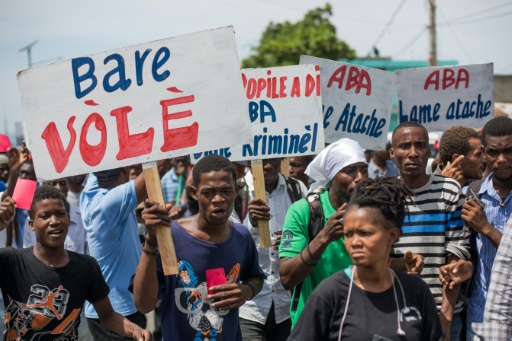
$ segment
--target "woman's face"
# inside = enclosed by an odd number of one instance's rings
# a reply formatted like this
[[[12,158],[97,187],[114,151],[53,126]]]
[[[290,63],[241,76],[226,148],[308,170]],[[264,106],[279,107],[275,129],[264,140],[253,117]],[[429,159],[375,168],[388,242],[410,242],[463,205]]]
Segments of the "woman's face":
[[[360,207],[355,205],[350,207],[344,216],[344,234],[345,246],[354,264],[361,267],[372,267],[383,261],[385,265],[389,257],[389,253],[392,245],[398,238],[400,234],[399,229],[391,224],[383,215],[378,208],[366,207]]]

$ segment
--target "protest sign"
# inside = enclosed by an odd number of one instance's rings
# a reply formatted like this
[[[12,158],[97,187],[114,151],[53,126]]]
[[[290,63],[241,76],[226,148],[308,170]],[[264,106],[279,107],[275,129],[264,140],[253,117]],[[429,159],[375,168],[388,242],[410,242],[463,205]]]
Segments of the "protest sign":
[[[344,137],[358,141],[363,148],[375,150],[380,149],[385,149],[392,108],[392,103],[396,76],[390,72],[339,62],[308,56],[301,56],[299,64],[315,64],[320,65],[322,102],[323,106],[323,124],[326,143],[332,143]]]
[[[322,118],[320,88],[320,75],[318,67],[314,65],[298,65],[281,67],[242,70],[242,76],[246,97],[248,101],[248,109],[254,135],[250,142],[215,150],[206,149],[201,153],[193,154],[191,158],[193,163],[211,153],[223,155],[233,161],[252,160],[300,155],[316,154],[324,148],[324,138],[322,126]]]
[[[400,70],[395,71],[397,75],[397,89],[399,122],[411,121],[418,122],[430,131],[443,131],[452,126],[460,125],[472,128],[482,128],[486,122],[492,118],[494,113],[493,96],[494,87],[493,64],[487,64],[447,67],[436,67]]]
[[[233,27],[226,27],[133,46],[21,71],[18,75],[19,89],[27,123],[27,130],[37,175],[43,179],[51,179],[124,166],[248,142],[251,137],[250,121],[241,77]]]
[[[28,137],[33,154],[36,173],[40,178],[51,179],[121,167],[139,163],[145,163],[144,175],[149,198],[163,204],[163,196],[156,165],[147,166],[157,160],[202,151],[208,148],[230,146],[251,139],[251,130],[241,78],[233,28],[228,27],[137,45],[22,71],[17,75],[27,126]],[[164,224],[156,230],[165,275],[177,274],[177,259],[170,229]]]

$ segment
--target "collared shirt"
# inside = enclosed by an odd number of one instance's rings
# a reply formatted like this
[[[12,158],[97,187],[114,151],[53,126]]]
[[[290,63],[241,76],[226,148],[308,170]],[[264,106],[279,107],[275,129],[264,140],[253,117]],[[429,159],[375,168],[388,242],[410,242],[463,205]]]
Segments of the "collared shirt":
[[[264,282],[262,290],[252,300],[248,301],[240,308],[239,315],[242,318],[260,323],[264,325],[273,302],[274,307],[276,323],[280,323],[290,318],[289,312],[290,302],[290,294],[282,285],[280,281],[279,270],[279,252],[277,247],[260,248],[260,243],[258,229],[251,226],[248,214],[243,224],[249,227],[249,229],[258,249],[259,264],[267,277]],[[266,192],[266,201],[270,209],[271,219],[269,222],[269,226],[271,234],[271,240],[275,241],[276,237],[275,232],[282,231],[286,214],[288,209],[292,203],[288,193],[285,179],[283,175],[279,174],[278,183],[275,189],[270,194]],[[307,193],[307,189],[305,185],[299,181],[303,198]],[[250,201],[254,197],[254,192],[250,192]]]
[[[485,304],[489,287],[491,272],[496,254],[497,250],[488,238],[478,233],[476,239],[476,249],[478,257],[472,286],[471,293],[467,300],[468,308],[468,323],[483,322]],[[494,187],[492,179],[494,174],[492,172],[483,182],[479,191],[480,199],[486,204],[484,209],[488,222],[502,234],[506,224],[512,213],[512,192],[503,202]]]
[[[368,173],[369,177],[374,179],[378,177],[383,177],[387,176],[391,177],[395,176],[399,176],[399,171],[396,164],[395,160],[391,159],[386,161],[386,168],[384,172],[374,163],[373,159],[371,159],[368,165]]]
[[[492,269],[492,271],[485,309],[483,324],[476,323],[471,326],[476,334],[480,336],[485,340],[512,340],[512,252],[512,216],[506,224]]]
[[[133,299],[133,295],[128,289],[131,275],[135,273],[142,253],[135,214],[135,209],[138,203],[133,179],[112,189],[100,188],[96,176],[90,174],[80,198],[80,208],[83,222],[87,235],[90,254],[97,260],[101,270],[110,289],[109,298],[115,311],[124,316],[131,315],[137,311]],[[85,315],[89,318],[99,318],[91,302],[86,302]]]
[[[181,196],[186,186],[186,176],[179,176],[175,174],[175,168],[173,167],[162,177],[161,182],[164,198],[166,203],[170,203],[172,201],[174,205],[176,198],[180,198],[177,200],[181,200]]]

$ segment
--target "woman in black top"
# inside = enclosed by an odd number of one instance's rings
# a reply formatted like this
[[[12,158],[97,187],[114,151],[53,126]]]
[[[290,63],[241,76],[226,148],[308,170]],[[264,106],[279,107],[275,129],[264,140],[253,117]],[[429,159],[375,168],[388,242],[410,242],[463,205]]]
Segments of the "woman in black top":
[[[405,198],[414,194],[397,178],[366,179],[358,184],[353,194],[344,217],[344,231],[345,245],[354,265],[329,277],[318,286],[307,301],[305,308],[288,340],[439,340],[443,336],[434,300],[427,285],[419,277],[395,271],[388,267],[388,259],[391,247],[398,240],[405,215]]]

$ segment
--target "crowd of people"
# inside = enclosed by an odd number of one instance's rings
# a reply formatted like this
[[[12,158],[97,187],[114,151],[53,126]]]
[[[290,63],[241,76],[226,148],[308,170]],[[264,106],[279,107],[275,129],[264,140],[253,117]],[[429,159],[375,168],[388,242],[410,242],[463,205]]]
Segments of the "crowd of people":
[[[435,165],[430,169],[431,151],[427,129],[417,122],[403,122],[395,128],[384,151],[366,151],[355,141],[344,137],[314,155],[290,157],[288,173],[283,171],[281,158],[262,159],[265,199],[256,196],[249,162],[232,162],[222,156],[208,155],[192,166],[187,156],[157,162],[166,206],[148,199],[141,164],[38,183],[30,209],[20,209],[12,198],[18,178],[37,181],[31,154],[26,146],[0,151],[0,271],[2,334],[4,340],[269,340],[512,340],[512,118],[495,117],[479,131],[458,125],[443,132]],[[178,264],[178,274],[165,276],[156,231],[166,225],[172,232]],[[272,246],[261,248],[258,225],[268,221]],[[146,315],[155,310],[153,330],[146,329]]]

